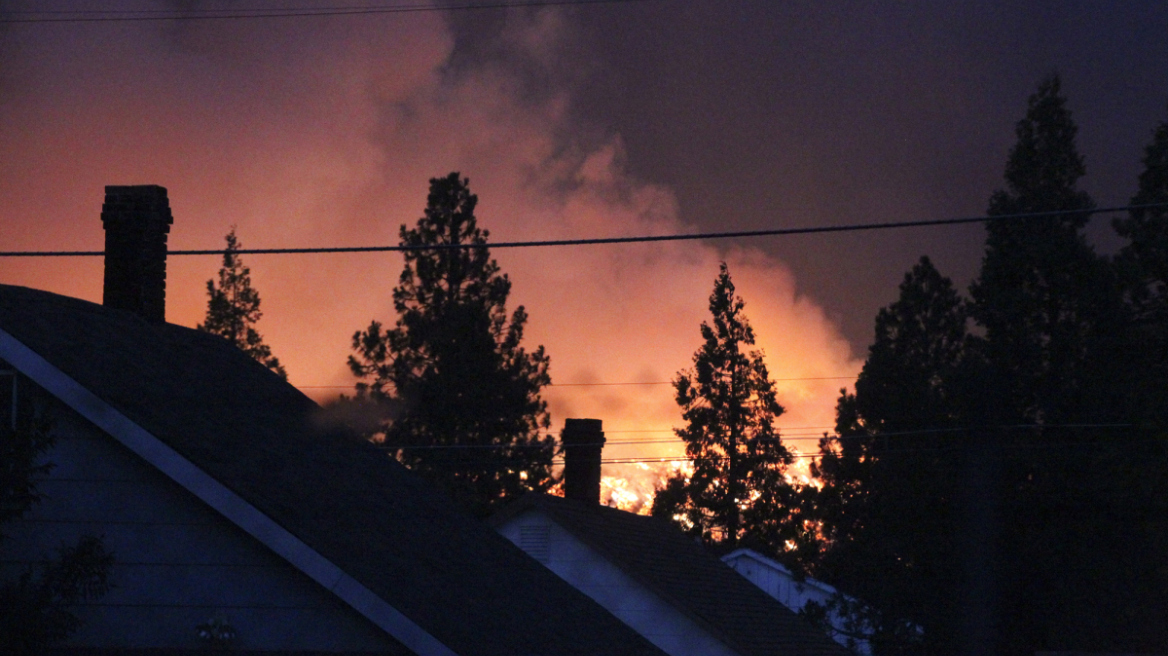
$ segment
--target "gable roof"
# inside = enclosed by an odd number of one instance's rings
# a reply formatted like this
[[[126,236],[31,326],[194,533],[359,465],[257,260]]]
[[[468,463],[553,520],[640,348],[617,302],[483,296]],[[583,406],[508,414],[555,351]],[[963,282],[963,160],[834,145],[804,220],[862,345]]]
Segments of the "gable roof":
[[[661,654],[654,646],[480,522],[465,514],[426,483],[369,443],[342,432],[325,430],[315,419],[320,406],[220,337],[173,325],[148,322],[131,313],[24,287],[0,285],[0,355],[37,382],[52,382],[68,405],[107,430],[126,434],[149,459],[177,464],[166,472],[188,488],[206,484],[197,494],[237,522],[260,522],[248,531],[345,599],[367,617],[388,611],[396,623],[391,634],[419,653],[501,656],[533,654]]]
[[[808,656],[838,656],[850,653],[707,551],[704,546],[665,520],[547,495],[527,494],[491,518],[491,523],[497,527],[525,512],[540,510],[574,536],[601,554],[617,567],[694,620],[732,648],[746,656],[758,656],[778,654]]]
[[[746,548],[740,548],[720,557],[725,564],[738,559],[747,559],[752,560],[767,568],[771,569],[792,580],[797,580],[799,585],[814,589],[827,596],[834,596],[838,591],[833,586],[813,578],[808,577],[798,580],[788,567],[752,549]]]

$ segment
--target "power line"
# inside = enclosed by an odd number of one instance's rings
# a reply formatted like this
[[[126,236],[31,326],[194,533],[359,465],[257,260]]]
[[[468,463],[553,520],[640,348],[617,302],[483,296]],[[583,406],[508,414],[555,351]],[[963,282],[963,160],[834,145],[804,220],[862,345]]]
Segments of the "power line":
[[[271,9],[195,9],[178,11],[174,10],[59,10],[55,11],[35,10],[2,12],[6,15],[24,15],[29,17],[0,18],[0,24],[138,22],[150,22],[176,20],[225,20],[368,15],[533,7],[574,6],[644,2],[648,0],[499,0],[458,4],[424,4],[337,6]]]
[[[650,385],[672,385],[673,381],[650,381],[648,382],[607,382],[585,383],[550,383],[545,387],[578,387],[601,386],[627,386]],[[776,382],[791,381],[830,380],[854,380],[857,376],[832,376],[828,377],[796,377],[771,379]],[[296,385],[297,389],[353,389],[353,385]]]
[[[1097,449],[1099,445],[1088,443],[1061,443],[1057,444],[1019,444],[999,445],[993,448],[992,453],[1009,454],[1014,451],[1033,450],[1043,450],[1049,455],[1062,455],[1068,457],[1078,457],[1077,449]],[[602,458],[601,464],[655,464],[689,462],[718,462],[728,460],[727,456],[711,456],[691,457],[684,455],[674,456],[611,458]],[[883,455],[896,454],[950,452],[968,448],[968,444],[955,446],[916,447],[892,449],[885,451]],[[816,453],[793,453],[789,455],[792,460],[807,460],[820,458],[822,454]],[[1140,444],[1165,442],[1164,438],[1146,438],[1125,442],[1124,447]],[[497,463],[496,467],[515,468],[522,469],[522,464]],[[474,461],[469,458],[455,461],[446,461],[448,465],[453,462],[464,462],[469,465]],[[560,458],[551,461],[551,465],[564,465],[564,460]],[[1124,451],[1126,455],[1135,451]],[[476,467],[485,463],[477,462]],[[385,450],[399,450],[389,448]]]
[[[553,240],[516,241],[476,244],[460,243],[383,246],[240,249],[232,251],[237,254],[305,254],[458,250],[575,246],[741,238],[866,231],[920,227],[944,226],[1012,220],[1039,219],[1070,215],[1089,215],[1147,209],[1168,208],[1167,202],[1101,208],[1020,213],[1002,215],[880,223],[867,223],[744,231]],[[103,256],[105,251],[0,251],[0,257],[70,257]],[[225,249],[169,250],[168,255],[177,256],[224,255]]]
[[[857,434],[831,436],[837,439],[862,438],[878,439],[884,436],[918,435],[978,431],[1029,430],[1123,428],[1136,428],[1134,424],[1122,423],[1068,423],[1064,424],[1016,424],[980,427],[942,428],[933,428],[893,432],[876,435]],[[440,444],[418,445],[390,445],[375,443],[376,448],[393,451],[402,450],[482,450],[486,449],[505,450],[538,449],[546,448],[548,444],[522,444],[518,445],[498,444]],[[611,441],[573,444],[573,446],[601,446],[678,443],[678,440],[653,439],[655,440]],[[1016,448],[1041,448],[1053,445],[1047,444],[1015,444],[998,446],[999,449]],[[930,450],[950,447],[914,447],[906,450]],[[685,456],[674,458],[666,457],[649,459],[678,460],[692,459]],[[792,454],[796,457],[818,457],[818,454]],[[563,447],[563,443],[555,443],[550,446]],[[784,439],[781,434],[775,442],[780,442]],[[1059,443],[1059,448],[1070,445]],[[550,434],[544,434],[545,437],[555,437]],[[1091,444],[1085,444],[1082,446],[1098,446]]]
[[[576,387],[599,386],[618,386],[641,385],[673,385],[674,381],[653,381],[649,382],[608,382],[586,383],[554,383],[547,385],[553,387]],[[821,380],[855,380],[857,376],[851,376],[798,377],[780,378],[770,379],[776,382],[802,381]]]

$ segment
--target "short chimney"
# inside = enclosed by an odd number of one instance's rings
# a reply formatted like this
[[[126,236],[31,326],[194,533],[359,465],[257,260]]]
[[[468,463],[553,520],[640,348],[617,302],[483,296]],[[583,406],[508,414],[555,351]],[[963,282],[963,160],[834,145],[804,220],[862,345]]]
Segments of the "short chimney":
[[[602,429],[602,421],[598,419],[566,419],[565,426],[561,434],[564,453],[563,489],[565,498],[577,500],[592,505],[600,505],[601,455],[605,439]]]
[[[153,185],[134,186],[106,186],[102,213],[102,221],[106,232],[103,304],[107,307],[132,311],[150,321],[165,322],[165,304],[167,237],[173,220],[165,187]]]

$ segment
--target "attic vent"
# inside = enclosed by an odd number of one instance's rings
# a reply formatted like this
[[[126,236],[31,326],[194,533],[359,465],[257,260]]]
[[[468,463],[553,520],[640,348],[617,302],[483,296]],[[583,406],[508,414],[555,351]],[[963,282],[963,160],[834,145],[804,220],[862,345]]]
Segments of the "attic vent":
[[[549,560],[549,539],[550,530],[547,524],[540,525],[524,526],[520,527],[520,536],[519,545],[522,550],[540,562],[546,564]]]

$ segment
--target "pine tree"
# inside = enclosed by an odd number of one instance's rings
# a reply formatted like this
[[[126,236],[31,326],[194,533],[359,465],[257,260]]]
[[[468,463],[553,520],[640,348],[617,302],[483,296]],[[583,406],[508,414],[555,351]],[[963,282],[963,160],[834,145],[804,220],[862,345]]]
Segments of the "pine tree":
[[[852,604],[859,625],[871,632],[870,641],[881,651],[911,651],[927,645],[939,653],[954,650],[952,619],[958,616],[952,573],[960,570],[954,539],[957,527],[953,519],[958,507],[954,486],[960,453],[963,402],[961,380],[966,332],[966,307],[949,279],[941,275],[926,256],[906,274],[897,300],[877,314],[875,338],[852,395],[842,391],[837,408],[836,435],[820,441],[820,458],[812,472],[821,482],[812,511],[827,542],[825,552],[811,567],[816,576],[836,583],[866,604]]]
[[[1135,272],[1125,308],[1113,268],[1090,248],[1082,233],[1092,200],[1076,186],[1085,169],[1074,142],[1076,130],[1056,76],[1043,82],[1031,98],[1006,167],[1006,188],[990,197],[990,214],[1070,211],[1054,216],[989,222],[982,270],[965,304],[925,260],[907,276],[898,301],[878,315],[876,338],[853,395],[843,394],[837,409],[837,438],[824,440],[817,471],[825,486],[812,509],[830,543],[813,572],[871,604],[868,624],[877,629],[876,652],[1033,653],[1040,651],[1142,652],[1164,643],[1165,625],[1152,616],[1165,606],[1165,578],[1156,562],[1163,543],[1168,450],[1153,429],[1133,433],[1131,426],[1159,426],[1156,416],[1132,418],[1131,409],[1163,407],[1163,392],[1138,401],[1137,387],[1164,389],[1155,372],[1157,338],[1137,339],[1155,323],[1157,236],[1161,229],[1150,212],[1116,226],[1133,240],[1118,260]],[[1152,143],[1137,200],[1156,200],[1159,163],[1168,149]],[[965,309],[979,326],[963,337]]]
[[[1139,318],[1165,321],[1168,316],[1168,207],[1153,207],[1131,210],[1129,218],[1114,221],[1114,226],[1119,235],[1131,241],[1121,251],[1118,261],[1124,273],[1125,290]],[[1168,121],[1164,121],[1154,130],[1152,142],[1147,146],[1143,160],[1145,167],[1139,178],[1137,193],[1131,199],[1131,205],[1148,205],[1168,203]]]
[[[550,383],[547,357],[542,346],[529,354],[521,345],[527,314],[521,305],[509,317],[506,306],[512,283],[488,252],[488,231],[478,228],[474,212],[478,198],[468,190],[469,181],[453,174],[431,180],[426,212],[413,229],[400,228],[401,245],[406,246],[405,265],[392,297],[399,317],[394,327],[385,331],[377,320],[354,335],[349,366],[358,379],[358,397],[398,400],[401,412],[384,426],[384,439],[403,463],[439,484],[472,511],[480,515],[527,490],[546,491],[554,482],[551,469],[555,448],[553,437],[539,434],[551,424],[541,389]]]
[[[760,351],[745,350],[756,343],[754,333],[744,313],[744,301],[737,296],[727,268],[723,262],[708,303],[714,321],[700,325],[703,344],[695,353],[693,369],[680,372],[674,382],[675,394],[687,426],[675,432],[685,442],[687,456],[694,461],[693,473],[688,477],[681,474],[670,479],[654,500],[653,515],[675,518],[687,531],[730,550],[743,541],[779,555],[786,550],[788,540],[800,540],[803,532],[794,501],[796,491],[783,475],[793,458],[784,446],[773,423],[783,412]]]
[[[227,235],[222,266],[218,275],[218,284],[213,280],[207,281],[208,305],[205,322],[196,326],[200,330],[215,334],[225,338],[245,353],[273,371],[286,380],[288,374],[254,327],[261,317],[259,293],[251,286],[250,269],[243,264],[238,254],[240,247],[233,227]]]
[[[1136,454],[1125,430],[1078,426],[1128,422],[1130,418],[1130,372],[1143,367],[1133,357],[1129,316],[1114,267],[1092,250],[1082,231],[1094,202],[1076,186],[1086,170],[1075,143],[1076,129],[1056,76],[1041,83],[1017,129],[1018,140],[1009,156],[1005,173],[1007,188],[990,197],[989,213],[1070,211],[1054,217],[989,222],[983,269],[971,289],[973,316],[985,334],[970,340],[966,359],[980,364],[981,380],[968,376],[969,423],[983,427],[968,450],[964,472],[966,532],[962,538],[966,607],[982,615],[964,628],[967,643],[975,633],[1004,653],[1064,650],[1133,651],[1146,630],[1135,628],[1131,618],[1141,616],[1149,598],[1134,602],[1140,583],[1131,564],[1144,560],[1131,545],[1156,543],[1130,530],[1133,521],[1121,518],[1134,509],[1150,510],[1160,502],[1137,490],[1143,463],[1160,462],[1155,448]],[[1101,629],[1108,625],[1134,627],[1122,630]],[[984,612],[989,601],[997,611]]]
[[[1006,388],[1002,390],[1013,423],[1037,421],[1059,422],[1082,416],[1091,395],[1084,385],[1087,376],[1089,341],[1103,334],[1102,323],[1117,309],[1110,295],[1115,286],[1105,261],[1096,255],[1081,232],[1089,217],[1083,211],[1095,207],[1089,195],[1075,186],[1086,170],[1075,143],[1077,130],[1061,92],[1060,79],[1055,75],[1043,81],[1029,100],[1028,112],[1016,126],[1017,142],[1011,150],[1005,171],[1007,189],[993,193],[987,210],[990,216],[1019,213],[1065,211],[1070,213],[1049,217],[987,222],[986,250],[980,275],[971,288],[973,318],[985,329],[984,354],[989,364],[997,370]]]
[[[1127,363],[1125,374],[1133,381],[1133,392],[1129,397],[1136,418],[1142,423],[1160,427],[1168,426],[1168,207],[1149,207],[1132,210],[1127,219],[1117,219],[1113,224],[1118,234],[1129,241],[1115,259],[1123,291],[1125,303],[1133,322],[1129,349],[1139,356],[1137,361]],[[1138,180],[1138,191],[1131,200],[1131,205],[1150,205],[1168,203],[1168,121],[1164,121],[1154,131],[1151,143],[1147,146],[1143,160],[1145,167]]]

